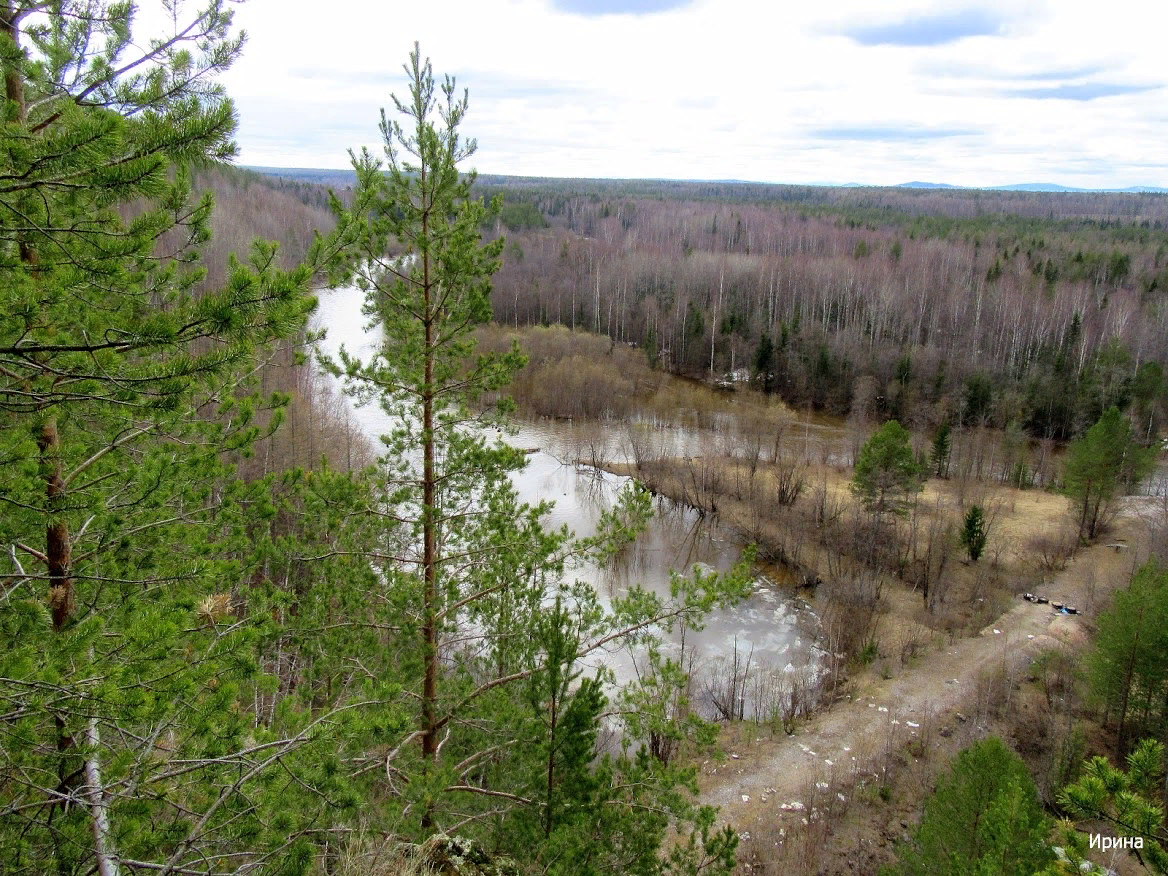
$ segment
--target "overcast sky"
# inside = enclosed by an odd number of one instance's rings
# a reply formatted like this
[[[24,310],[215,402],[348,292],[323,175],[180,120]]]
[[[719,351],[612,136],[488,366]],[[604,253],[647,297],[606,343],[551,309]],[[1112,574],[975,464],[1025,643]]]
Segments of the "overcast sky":
[[[1158,0],[1041,0],[1000,3],[902,2],[898,0],[691,0],[413,0],[249,0],[236,15],[250,36],[243,58],[225,79],[240,112],[240,164],[295,167],[346,167],[349,147],[379,147],[378,111],[407,90],[402,65],[416,39],[438,74],[451,73],[471,94],[465,132],[479,141],[472,163],[480,172],[524,175],[897,184],[915,179],[978,186],[1041,181],[1082,187],[1168,186],[1168,5]]]

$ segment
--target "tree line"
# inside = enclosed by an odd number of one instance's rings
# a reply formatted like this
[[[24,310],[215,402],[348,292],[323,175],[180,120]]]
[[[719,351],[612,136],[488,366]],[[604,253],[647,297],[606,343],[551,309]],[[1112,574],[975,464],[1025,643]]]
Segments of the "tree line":
[[[1023,427],[1033,438],[1067,439],[1080,433],[1112,405],[1136,406],[1150,436],[1164,417],[1165,297],[1168,280],[1168,234],[1160,217],[1166,197],[1145,195],[1026,195],[1058,218],[1025,219],[1005,214],[1021,196],[1008,193],[936,193],[943,203],[978,202],[985,212],[917,215],[912,206],[924,196],[911,189],[820,197],[817,205],[740,194],[738,203],[700,200],[697,185],[511,181],[486,190],[503,193],[506,204],[494,230],[509,239],[492,302],[496,320],[515,326],[558,323],[643,347],[659,366],[681,374],[717,378],[739,369],[792,404],[847,414],[861,380],[874,380],[876,408],[884,415],[930,431],[945,421]]]

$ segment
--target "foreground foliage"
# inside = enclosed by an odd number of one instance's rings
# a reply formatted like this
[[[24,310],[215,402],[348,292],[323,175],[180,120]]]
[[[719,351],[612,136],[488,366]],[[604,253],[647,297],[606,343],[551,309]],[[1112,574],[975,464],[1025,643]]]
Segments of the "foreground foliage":
[[[699,624],[706,611],[743,593],[743,575],[676,577],[670,594],[634,589],[603,600],[593,585],[564,576],[582,559],[601,563],[635,534],[649,510],[647,493],[630,489],[603,518],[598,536],[575,542],[566,530],[545,531],[540,521],[550,506],[521,504],[507,475],[524,464],[524,453],[487,436],[490,420],[471,407],[482,394],[498,391],[524,361],[515,348],[496,355],[475,355],[472,331],[491,316],[489,296],[503,241],[481,245],[478,232],[490,208],[469,197],[473,178],[461,176],[456,165],[475,151],[458,133],[468,104],[449,79],[439,86],[416,48],[406,69],[411,92],[381,124],[388,170],[367,151],[353,158],[358,180],[353,209],[339,211],[338,234],[352,233],[359,241],[338,268],[365,293],[365,311],[384,336],[384,345],[364,361],[342,350],[336,362],[326,362],[360,403],[379,403],[391,423],[379,469],[381,534],[373,556],[385,582],[367,597],[392,613],[383,672],[401,686],[393,711],[399,722],[386,738],[380,822],[397,835],[419,839],[455,829],[546,873],[727,872],[733,863],[734,833],[713,830],[713,811],[692,804],[693,774],[651,757],[634,731],[640,714],[658,707],[656,699],[621,695],[620,743],[600,754],[598,734],[611,731],[605,690],[612,674],[602,665],[585,678],[579,666],[622,644],[652,645],[676,623]],[[664,836],[678,822],[691,825],[666,861],[658,857]],[[661,715],[663,722],[681,727],[684,715]]]
[[[996,737],[990,737],[960,752],[948,773],[938,780],[935,794],[926,802],[924,814],[911,842],[897,851],[901,862],[888,873],[900,876],[938,876],[968,874],[1014,876],[1032,876],[1055,859],[1046,841],[1051,828],[1025,764]]]
[[[1104,722],[1113,715],[1117,721],[1117,757],[1126,756],[1128,740],[1134,725],[1143,733],[1161,733],[1168,724],[1168,572],[1157,559],[1152,558],[1137,571],[1127,588],[1116,592],[1113,606],[1099,616],[1095,649],[1088,663],[1093,694],[1104,706]]]
[[[1119,838],[1130,838],[1132,847],[1138,847],[1141,859],[1152,872],[1158,874],[1168,873],[1168,854],[1164,847],[1168,842],[1168,830],[1165,826],[1162,802],[1164,767],[1164,746],[1154,739],[1145,739],[1127,758],[1128,768],[1126,772],[1115,767],[1103,757],[1094,757],[1085,764],[1083,777],[1060,793],[1059,802],[1075,818],[1086,821],[1104,822]],[[1084,844],[1080,838],[1073,843],[1080,850]]]
[[[199,246],[207,240],[211,201],[188,196],[192,167],[233,154],[234,109],[213,78],[237,57],[241,44],[224,3],[214,0],[198,10],[175,5],[172,34],[145,43],[134,40],[131,4],[10,2],[0,9],[6,97],[0,175],[0,533],[8,559],[0,607],[0,714],[0,854],[9,873],[115,873],[120,867],[213,873],[246,861],[291,867],[306,857],[303,828],[317,817],[318,808],[293,806],[307,788],[345,800],[316,741],[330,710],[258,720],[243,707],[272,683],[259,672],[258,657],[279,603],[262,578],[244,587],[249,508],[263,507],[262,489],[232,480],[230,462],[276,424],[282,399],[258,398],[249,378],[273,341],[300,330],[311,307],[309,266],[286,272],[274,268],[274,246],[256,245],[250,265],[233,263],[224,286],[196,297]]]
[[[242,47],[224,3],[210,0],[199,10],[172,3],[173,31],[151,41],[135,35],[131,3],[17,2],[0,6],[6,101],[0,160],[0,506],[0,859],[12,874],[307,872],[365,844],[384,850],[457,830],[541,873],[729,872],[737,838],[694,802],[693,774],[648,755],[638,725],[682,738],[706,731],[633,688],[615,701],[605,669],[582,675],[579,661],[603,649],[654,644],[676,623],[699,625],[704,612],[743,593],[745,573],[677,578],[667,595],[634,589],[607,600],[562,573],[581,557],[600,563],[633,534],[648,510],[645,493],[632,488],[604,519],[600,537],[580,542],[540,526],[545,507],[520,504],[508,479],[523,454],[484,439],[468,411],[476,393],[500,388],[520,361],[516,354],[476,358],[466,333],[486,318],[498,247],[477,241],[484,208],[472,200],[455,164],[469,153],[455,133],[466,105],[447,90],[437,127],[430,66],[411,59],[410,135],[387,120],[391,175],[365,159],[355,209],[291,271],[277,269],[275,245],[256,244],[247,265],[232,260],[223,285],[205,290],[199,251],[208,238],[211,201],[188,194],[194,167],[231,157],[234,110],[214,80]],[[309,284],[325,267],[359,279],[391,343],[367,364],[344,356],[338,367],[360,397],[375,398],[396,418],[376,472],[290,471],[240,464],[279,425],[286,398],[259,394],[255,379],[276,345],[301,335],[313,306]],[[613,707],[630,716],[617,744],[601,747]],[[418,161],[398,165],[395,141]],[[680,839],[664,854],[663,839],[681,826]],[[677,680],[667,660],[658,660],[661,678]]]

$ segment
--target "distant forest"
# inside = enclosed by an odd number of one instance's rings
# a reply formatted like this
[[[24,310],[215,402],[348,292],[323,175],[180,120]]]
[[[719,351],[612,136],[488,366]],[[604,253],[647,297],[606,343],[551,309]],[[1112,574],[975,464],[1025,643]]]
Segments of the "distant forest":
[[[841,415],[854,411],[896,419],[927,431],[945,422],[1024,429],[1036,438],[1065,440],[1081,432],[1112,404],[1130,409],[1146,441],[1155,435],[1166,417],[1164,367],[1168,362],[1168,194],[1050,193],[949,189],[783,186],[746,183],[543,179],[482,176],[477,185],[484,197],[502,196],[503,207],[488,232],[507,236],[503,268],[495,278],[495,320],[513,326],[560,323],[642,347],[652,364],[679,374],[719,379],[734,371],[795,405]],[[312,206],[324,206],[321,182],[343,191],[349,175],[342,171],[299,172],[276,184]]]

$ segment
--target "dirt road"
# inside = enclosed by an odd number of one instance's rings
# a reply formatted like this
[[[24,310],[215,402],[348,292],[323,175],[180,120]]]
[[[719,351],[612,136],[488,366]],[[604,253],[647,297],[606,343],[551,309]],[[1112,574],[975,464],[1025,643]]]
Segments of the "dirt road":
[[[879,751],[890,751],[890,743],[910,741],[912,736],[937,728],[940,715],[948,722],[976,721],[990,693],[986,678],[1003,669],[1009,678],[1026,667],[1035,655],[1059,642],[1074,644],[1084,641],[1083,618],[1056,613],[1050,605],[1037,605],[1018,598],[1013,606],[979,634],[922,654],[888,680],[869,671],[856,678],[853,695],[814,716],[791,737],[739,739],[724,763],[709,761],[702,765],[700,783],[703,801],[723,806],[722,816],[730,823],[755,821],[763,811],[798,812],[808,803],[797,798],[811,787],[828,788],[865,767]],[[1107,593],[1127,582],[1134,559],[1130,550],[1119,550],[1100,545],[1087,549],[1045,587],[1046,593],[1075,605],[1100,604]],[[1135,522],[1120,536],[1137,535]]]

